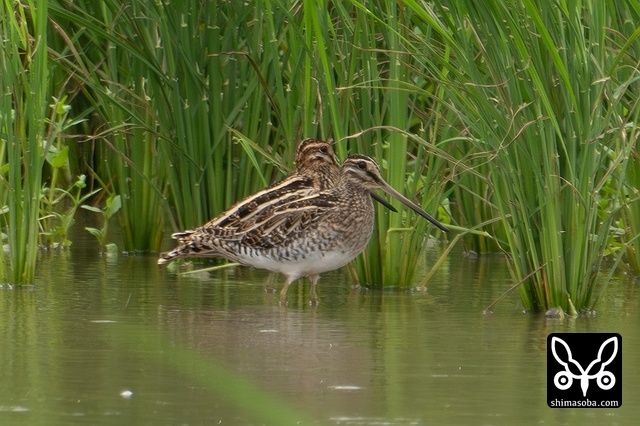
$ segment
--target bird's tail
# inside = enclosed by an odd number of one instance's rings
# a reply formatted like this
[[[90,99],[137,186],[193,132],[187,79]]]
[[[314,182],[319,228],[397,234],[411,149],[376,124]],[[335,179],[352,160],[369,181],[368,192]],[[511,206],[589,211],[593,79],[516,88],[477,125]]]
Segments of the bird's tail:
[[[171,251],[161,254],[157,264],[162,265],[168,263],[179,258],[199,257],[202,258],[214,258],[221,257],[221,254],[208,245],[204,244],[200,241],[187,239],[181,241],[177,247]]]
[[[163,253],[161,253],[160,257],[157,262],[158,265],[161,265],[169,263],[174,260],[185,256],[181,254],[179,249],[176,249],[169,252]]]
[[[188,238],[196,232],[192,230],[185,230],[187,231],[178,232],[171,235],[172,238],[178,240],[181,244],[173,250],[165,253],[161,253],[160,257],[158,260],[158,265],[161,265],[169,263],[174,260],[180,258],[187,257],[192,254],[192,250],[190,250],[188,245],[184,244],[188,242]]]

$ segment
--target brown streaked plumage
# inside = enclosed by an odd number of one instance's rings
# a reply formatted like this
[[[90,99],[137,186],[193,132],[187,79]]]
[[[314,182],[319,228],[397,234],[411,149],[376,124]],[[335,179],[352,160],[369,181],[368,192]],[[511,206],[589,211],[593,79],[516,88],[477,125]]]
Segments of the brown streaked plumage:
[[[288,286],[297,279],[308,275],[312,283],[311,302],[316,303],[316,285],[320,274],[346,265],[364,250],[372,234],[375,214],[370,195],[370,190],[381,189],[414,210],[444,231],[445,227],[385,182],[380,174],[379,165],[372,159],[362,155],[352,155],[346,159],[340,170],[339,179],[332,188],[291,199],[279,197],[279,202],[272,204],[267,214],[259,215],[232,234],[218,226],[203,226],[182,240],[179,247],[161,258],[159,264],[177,257],[191,256],[204,257],[224,257],[244,264],[285,274],[287,281],[281,293],[281,300],[285,300]],[[221,223],[216,220],[209,223]]]
[[[172,234],[172,238],[179,240],[181,243],[195,233],[208,229],[216,229],[230,236],[246,227],[263,215],[268,215],[275,205],[317,192],[332,187],[338,179],[340,165],[329,142],[309,138],[302,141],[297,145],[295,158],[296,168],[292,174],[277,182],[265,189],[245,198],[204,225],[195,230],[189,230]],[[180,257],[203,257],[194,252],[179,251],[180,247],[162,256],[158,263],[163,264]]]

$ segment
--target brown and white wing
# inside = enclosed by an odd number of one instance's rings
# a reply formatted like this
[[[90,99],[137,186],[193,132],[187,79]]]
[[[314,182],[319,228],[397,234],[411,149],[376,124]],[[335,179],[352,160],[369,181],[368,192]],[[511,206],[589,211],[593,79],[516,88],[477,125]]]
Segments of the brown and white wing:
[[[269,249],[285,246],[289,242],[313,233],[325,216],[328,210],[335,208],[336,203],[325,194],[314,194],[279,206],[273,210],[269,216],[265,216],[262,221],[255,223],[253,227],[247,229],[241,234],[241,244],[261,249]]]
[[[310,185],[310,178],[301,176],[290,176],[266,189],[244,199],[239,202],[206,224],[196,230],[197,233],[204,233],[212,237],[231,238],[234,234],[243,232],[270,215],[276,207],[304,197],[315,191]]]

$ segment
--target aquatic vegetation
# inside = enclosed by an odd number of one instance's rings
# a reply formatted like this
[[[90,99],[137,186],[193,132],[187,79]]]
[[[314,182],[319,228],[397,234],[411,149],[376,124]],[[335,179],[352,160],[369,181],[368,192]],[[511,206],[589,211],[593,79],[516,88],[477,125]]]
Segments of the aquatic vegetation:
[[[613,2],[590,0],[569,7],[564,1],[443,1],[409,0],[399,3],[326,2],[146,2],[142,1],[14,2],[15,11],[1,10],[3,42],[0,107],[0,215],[17,271],[34,261],[38,222],[46,229],[62,217],[47,216],[46,209],[72,186],[71,176],[88,175],[119,208],[95,208],[118,216],[126,250],[160,251],[164,231],[197,227],[249,193],[256,192],[288,172],[296,143],[306,137],[336,140],[335,149],[341,159],[356,151],[378,160],[384,179],[462,236],[451,239],[478,253],[504,251],[527,309],[592,309],[602,291],[596,285],[602,265],[640,270],[638,103],[639,10],[632,0]],[[414,275],[428,241],[444,237],[411,212],[392,213],[377,207],[375,235],[353,269],[359,282],[373,286],[411,286],[417,279]],[[43,167],[51,171],[43,201]],[[83,136],[70,140],[55,136],[73,132]],[[104,232],[94,229],[93,233],[104,242]],[[82,196],[96,189],[89,185]]]
[[[127,249],[157,250],[165,217],[174,227],[189,228],[204,222],[246,194],[257,191],[278,176],[282,163],[290,164],[294,146],[301,137],[332,135],[342,158],[348,153],[343,139],[355,131],[363,133],[356,148],[382,161],[385,175],[395,188],[424,200],[423,207],[436,212],[442,185],[432,185],[446,163],[427,154],[428,138],[424,131],[417,142],[408,142],[410,127],[415,126],[416,115],[405,110],[409,98],[401,83],[413,64],[400,61],[397,69],[386,72],[387,56],[401,45],[392,39],[374,65],[368,52],[347,42],[353,30],[348,9],[335,9],[337,20],[318,4],[292,11],[282,5],[258,4],[241,10],[231,3],[217,3],[212,7],[196,3],[141,4],[124,8],[120,1],[112,0],[97,6],[92,2],[75,2],[72,8],[53,6],[53,16],[64,20],[69,39],[77,39],[76,32],[88,27],[95,36],[81,39],[73,48],[89,58],[87,66],[73,65],[98,101],[94,105],[109,128],[100,134],[102,152],[108,159],[109,167],[98,170],[123,198],[119,216]],[[413,216],[380,215],[377,236],[369,251],[376,260],[360,261],[361,281],[374,285],[409,285],[424,242],[426,225],[420,223],[412,233]],[[90,52],[106,43],[110,46],[104,60]],[[374,29],[376,18],[365,16],[357,25]],[[130,235],[137,230],[141,234],[140,243],[129,245]],[[382,76],[391,82],[379,90],[373,82]],[[350,54],[354,59],[347,69],[339,57]],[[352,108],[369,108],[369,113],[352,115]],[[376,45],[376,32],[369,32],[367,44]],[[380,102],[371,110],[370,97],[380,96]],[[387,131],[376,127],[387,122]]]
[[[57,187],[52,187],[46,188],[41,198],[40,215],[40,225],[39,242],[41,246],[48,248],[55,248],[60,247],[65,248],[69,247],[72,243],[67,237],[71,227],[75,222],[75,216],[79,207],[85,207],[83,204],[101,190],[97,189],[87,192],[82,192],[86,187],[86,176],[81,174],[68,190]]]
[[[481,8],[475,1],[441,2],[434,10],[425,9],[423,19],[436,26],[447,49],[437,56],[437,63],[448,71],[439,75],[448,105],[457,114],[476,156],[482,155],[488,168],[489,198],[500,216],[506,242],[502,247],[508,253],[515,282],[524,281],[519,290],[525,307],[535,310],[545,310],[551,307],[584,310],[593,307],[597,279],[614,222],[621,214],[619,202],[625,193],[626,180],[624,172],[635,148],[637,136],[623,137],[623,129],[636,126],[638,102],[629,102],[630,84],[638,78],[637,62],[632,53],[638,49],[637,35],[631,35],[626,17],[638,14],[630,2],[617,3],[614,15],[605,2],[585,2],[582,9],[567,9],[559,2],[543,7],[532,1],[510,4],[498,1],[484,2]]]
[[[42,174],[45,158],[53,141],[45,139],[49,94],[47,46],[47,1],[38,2],[38,8],[27,13],[25,4],[15,3],[15,10],[9,9],[4,5],[0,8],[0,35],[2,39],[0,61],[0,176],[0,198],[7,206],[3,207],[2,224],[7,230],[10,262],[9,275],[0,277],[3,281],[7,279],[13,283],[31,283],[34,277],[40,213],[40,196],[42,188]],[[7,270],[3,266],[0,271],[6,274]]]
[[[101,228],[89,227],[84,228],[95,237],[103,248],[104,251],[108,253],[117,253],[117,245],[114,243],[108,243],[107,240],[110,219],[115,216],[122,206],[121,197],[120,195],[110,195],[107,199],[103,208],[87,205],[82,205],[81,207],[89,211],[100,214],[102,216],[103,224]]]

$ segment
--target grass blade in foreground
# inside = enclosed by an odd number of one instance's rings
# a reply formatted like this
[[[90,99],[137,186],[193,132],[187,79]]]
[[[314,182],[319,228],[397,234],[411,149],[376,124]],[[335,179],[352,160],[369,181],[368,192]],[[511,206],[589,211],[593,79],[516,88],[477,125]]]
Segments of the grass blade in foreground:
[[[135,356],[156,364],[161,368],[169,370],[191,381],[197,386],[211,393],[213,398],[225,401],[236,406],[243,414],[260,424],[317,424],[317,419],[291,405],[284,399],[277,398],[273,393],[259,387],[245,378],[233,373],[225,366],[177,342],[173,341],[161,332],[150,332],[146,329],[130,324],[124,326],[115,325],[112,329],[112,341],[116,346],[122,345]],[[129,344],[133,341],[137,342],[136,346]]]

